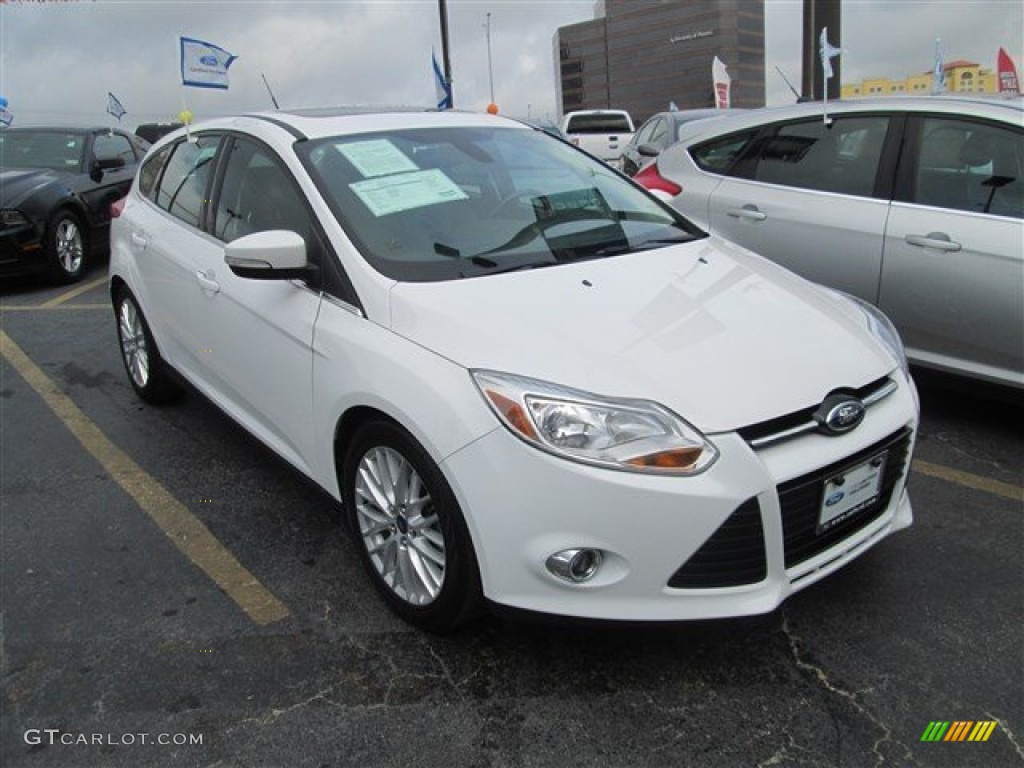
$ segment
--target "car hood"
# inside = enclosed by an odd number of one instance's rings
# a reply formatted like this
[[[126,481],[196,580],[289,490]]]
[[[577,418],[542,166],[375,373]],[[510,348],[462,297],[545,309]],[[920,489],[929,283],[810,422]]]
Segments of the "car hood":
[[[35,169],[5,168],[0,170],[0,205],[7,207],[14,207],[18,205],[40,188],[48,184],[56,182],[66,175],[52,170]]]
[[[706,433],[729,431],[817,404],[838,387],[860,387],[890,372],[897,364],[867,330],[863,313],[856,306],[731,243],[712,237],[677,246],[577,264],[438,283],[398,283],[391,290],[391,323],[393,331],[467,368],[490,369],[536,378],[606,396],[654,400],[669,408]]]

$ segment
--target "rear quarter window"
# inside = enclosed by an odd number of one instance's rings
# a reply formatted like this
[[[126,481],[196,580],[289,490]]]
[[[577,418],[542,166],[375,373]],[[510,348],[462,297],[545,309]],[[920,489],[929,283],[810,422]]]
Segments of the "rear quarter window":
[[[695,146],[689,151],[698,168],[711,173],[727,175],[737,160],[749,146],[758,131],[755,129],[713,139]]]

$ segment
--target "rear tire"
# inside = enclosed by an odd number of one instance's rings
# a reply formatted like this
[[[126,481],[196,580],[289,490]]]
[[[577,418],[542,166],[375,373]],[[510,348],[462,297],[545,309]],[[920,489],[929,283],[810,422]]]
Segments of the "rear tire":
[[[140,398],[151,404],[160,404],[174,399],[181,394],[181,388],[169,374],[167,366],[161,357],[144,316],[134,297],[127,288],[122,287],[116,292],[114,303],[118,334],[123,360],[131,385]]]
[[[478,615],[482,602],[479,572],[469,532],[458,503],[442,472],[419,443],[403,429],[390,421],[380,420],[363,424],[355,433],[343,461],[344,509],[359,555],[373,583],[393,611],[410,624],[432,632],[451,631]]]

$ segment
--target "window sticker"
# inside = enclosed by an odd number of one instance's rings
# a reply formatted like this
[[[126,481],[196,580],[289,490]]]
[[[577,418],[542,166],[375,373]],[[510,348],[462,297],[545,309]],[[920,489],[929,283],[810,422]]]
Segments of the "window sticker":
[[[378,139],[351,143],[339,144],[335,145],[339,152],[347,158],[363,177],[370,178],[419,170],[417,165],[404,154],[387,139]]]
[[[430,170],[399,174],[356,182],[349,185],[352,190],[369,209],[374,216],[379,217],[398,212],[447,202],[467,199],[467,195],[447,176],[439,168]]]

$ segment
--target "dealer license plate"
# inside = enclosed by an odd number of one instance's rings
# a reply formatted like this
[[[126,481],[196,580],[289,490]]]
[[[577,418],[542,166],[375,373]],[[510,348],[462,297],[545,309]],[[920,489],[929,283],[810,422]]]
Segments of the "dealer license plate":
[[[870,506],[878,499],[886,460],[887,453],[881,453],[865,462],[829,479],[825,482],[817,529],[818,534],[824,533]]]

